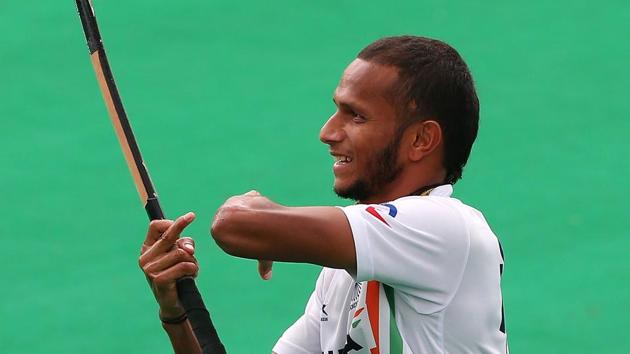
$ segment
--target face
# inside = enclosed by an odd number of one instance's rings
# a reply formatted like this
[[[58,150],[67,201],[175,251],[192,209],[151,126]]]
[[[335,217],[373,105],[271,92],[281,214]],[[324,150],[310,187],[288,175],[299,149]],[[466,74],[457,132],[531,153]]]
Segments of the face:
[[[337,109],[321,129],[320,140],[328,145],[334,160],[333,170],[335,178],[334,189],[339,196],[364,202],[384,192],[387,187],[399,175],[401,168],[398,160],[399,132],[395,109],[391,101],[392,89],[396,83],[398,76],[396,68],[371,63],[357,58],[346,69],[334,94],[333,100]]]

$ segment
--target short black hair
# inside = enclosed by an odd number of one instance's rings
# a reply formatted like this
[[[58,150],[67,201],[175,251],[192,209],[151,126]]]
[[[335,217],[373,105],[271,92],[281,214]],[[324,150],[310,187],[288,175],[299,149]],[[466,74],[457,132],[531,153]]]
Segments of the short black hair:
[[[467,65],[455,49],[442,41],[418,36],[397,36],[379,39],[366,47],[358,54],[356,58],[382,65],[393,66],[398,69],[399,77],[395,90],[395,99],[406,122],[430,118],[436,120],[440,125],[443,133],[445,152],[443,163],[447,173],[445,182],[453,184],[461,178],[464,165],[467,161],[478,131],[479,111],[479,104],[472,77]]]

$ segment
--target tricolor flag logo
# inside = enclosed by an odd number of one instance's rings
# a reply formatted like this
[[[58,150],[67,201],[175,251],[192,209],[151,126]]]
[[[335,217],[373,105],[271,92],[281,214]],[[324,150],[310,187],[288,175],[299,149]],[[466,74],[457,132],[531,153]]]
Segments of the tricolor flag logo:
[[[389,224],[376,208],[375,206],[368,206],[366,209],[367,212],[382,222],[386,225],[391,227]],[[396,217],[397,213],[397,209],[394,205],[390,204],[381,204],[378,206],[383,206],[388,208],[388,215],[393,218]]]

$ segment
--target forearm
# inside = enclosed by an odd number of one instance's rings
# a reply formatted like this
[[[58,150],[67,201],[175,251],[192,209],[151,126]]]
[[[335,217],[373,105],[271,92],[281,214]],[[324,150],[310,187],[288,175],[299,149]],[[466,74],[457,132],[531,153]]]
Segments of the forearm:
[[[163,323],[162,326],[167,333],[171,342],[175,354],[202,354],[202,351],[188,320],[186,320],[177,324],[169,324]]]
[[[194,255],[194,241],[188,237],[180,238],[180,234],[184,229],[194,218],[194,214],[189,213],[174,221],[168,220],[155,220],[150,223],[146,238],[141,249],[139,265],[149,282],[152,291],[159,305],[159,316],[172,344],[175,354],[200,354],[204,351],[208,352],[225,354],[225,349],[222,344],[202,301],[198,298],[194,299],[191,292],[186,293],[186,289],[182,288],[188,300],[189,311],[185,311],[180,299],[177,280],[186,277],[196,277],[198,270],[198,265]]]
[[[243,208],[239,207],[220,210],[212,229],[212,235],[219,246],[228,253],[240,257],[256,259],[266,259],[280,261],[300,262],[305,260],[302,252],[294,252],[301,246],[306,246],[306,244],[299,244],[299,233],[305,233],[304,227],[308,227],[308,222],[299,215],[292,215],[293,208],[275,206],[271,208]],[[285,252],[286,249],[292,249],[292,252]]]
[[[345,216],[340,209],[332,207],[287,207],[274,203],[263,197],[250,197],[238,199],[231,198],[218,211],[212,226],[212,235],[219,246],[228,253],[239,257],[279,261],[311,263],[328,267],[352,270],[355,266],[354,245],[349,225]]]

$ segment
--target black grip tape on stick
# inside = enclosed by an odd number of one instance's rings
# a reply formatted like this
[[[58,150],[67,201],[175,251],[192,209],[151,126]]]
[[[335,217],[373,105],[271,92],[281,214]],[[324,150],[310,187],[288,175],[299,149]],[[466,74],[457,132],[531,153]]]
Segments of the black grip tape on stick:
[[[184,306],[191,325],[195,334],[198,333],[204,333],[208,335],[200,337],[196,336],[203,353],[213,353],[222,354],[226,353],[225,348],[221,342],[210,317],[210,315],[195,284],[194,279],[190,277],[186,277],[177,280],[176,284],[179,298]]]
[[[161,207],[139,149],[127,117],[108,62],[92,6],[89,0],[76,0],[77,7],[92,60],[103,95],[126,160],[142,202],[150,220],[164,219]],[[193,278],[188,277],[177,280],[178,297],[184,308],[197,340],[204,354],[224,354],[226,351],[219,338]]]

